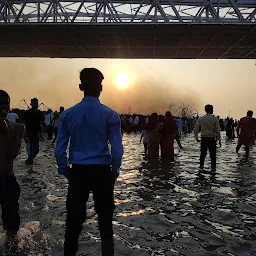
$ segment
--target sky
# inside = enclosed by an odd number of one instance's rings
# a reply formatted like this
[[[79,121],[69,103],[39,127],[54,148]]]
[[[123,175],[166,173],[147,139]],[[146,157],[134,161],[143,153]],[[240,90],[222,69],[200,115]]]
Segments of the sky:
[[[162,114],[169,109],[170,104],[181,105],[188,105],[197,110],[200,114],[204,113],[205,103],[214,105],[215,114],[224,117],[230,114],[235,118],[241,118],[250,109],[256,112],[256,69],[255,60],[147,60],[95,59],[57,59],[23,58],[0,58],[0,89],[6,90],[11,98],[11,107],[24,108],[23,98],[29,103],[31,98],[36,97],[49,108],[56,110],[62,105],[66,108],[70,107],[80,101],[83,96],[82,92],[78,90],[79,80],[79,72],[86,67],[96,67],[104,73],[103,90],[100,98],[101,102],[113,108],[120,113],[135,113],[148,114],[155,112]],[[118,88],[116,80],[121,73],[129,78],[128,88]]]

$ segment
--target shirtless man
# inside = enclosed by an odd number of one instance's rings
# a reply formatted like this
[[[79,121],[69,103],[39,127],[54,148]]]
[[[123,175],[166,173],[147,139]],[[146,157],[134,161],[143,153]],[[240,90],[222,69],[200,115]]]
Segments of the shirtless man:
[[[7,116],[10,106],[10,98],[8,94],[4,91],[0,89],[0,203],[2,210],[2,218],[4,230],[8,231],[7,232],[7,237],[6,241],[7,245],[15,240],[16,235],[19,229],[20,222],[19,209],[19,204],[18,202],[20,194],[20,188],[17,182],[13,172],[13,161],[17,156],[19,152],[25,128],[22,124],[18,123],[19,124],[12,123],[7,120]]]

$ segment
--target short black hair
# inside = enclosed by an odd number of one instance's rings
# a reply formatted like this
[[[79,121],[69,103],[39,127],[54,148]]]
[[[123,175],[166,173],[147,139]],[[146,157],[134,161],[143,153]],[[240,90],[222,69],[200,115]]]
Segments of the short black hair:
[[[104,78],[103,74],[97,69],[93,68],[84,68],[80,73],[80,77],[81,83],[86,84],[90,84],[101,83]]]
[[[32,98],[31,101],[31,103],[38,103],[38,99],[36,98]]]
[[[171,117],[172,115],[170,111],[167,111],[166,114],[167,117]]]
[[[205,112],[209,114],[213,114],[213,106],[209,104],[208,103],[205,107]]]
[[[247,113],[247,117],[248,116],[252,117],[253,115],[253,111],[249,110]]]
[[[7,97],[10,101],[10,97],[6,91],[2,90],[0,90],[0,97]]]

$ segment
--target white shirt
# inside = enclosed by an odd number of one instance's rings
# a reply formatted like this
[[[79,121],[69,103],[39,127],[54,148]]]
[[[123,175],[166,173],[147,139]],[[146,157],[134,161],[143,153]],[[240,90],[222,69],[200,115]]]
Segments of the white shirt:
[[[134,120],[134,124],[137,125],[139,124],[139,117],[137,115]]]
[[[19,118],[17,114],[15,113],[8,113],[7,118],[9,122],[16,123],[18,118]]]
[[[216,140],[220,140],[220,130],[219,121],[217,117],[211,114],[207,114],[204,116],[199,118],[194,128],[194,134],[196,139],[198,139],[198,134],[201,129],[201,137],[214,137],[218,139]]]
[[[50,113],[46,115],[45,118],[45,125],[48,126],[50,125],[53,118],[53,114],[51,113]]]
[[[143,144],[149,143],[148,142],[148,132],[145,130],[143,130],[142,133],[142,135],[141,135],[143,139]]]

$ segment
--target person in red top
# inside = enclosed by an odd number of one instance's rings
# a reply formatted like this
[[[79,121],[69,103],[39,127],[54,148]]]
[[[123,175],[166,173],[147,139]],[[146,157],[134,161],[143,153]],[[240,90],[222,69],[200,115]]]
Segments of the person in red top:
[[[247,157],[249,154],[249,147],[255,145],[254,137],[256,132],[256,119],[254,118],[253,117],[253,111],[248,111],[247,114],[247,116],[241,119],[238,125],[237,129],[237,133],[239,140],[238,139],[238,144],[236,150],[237,154],[239,151],[239,150],[243,144],[245,147]]]
[[[165,158],[169,158],[170,160],[174,160],[174,140],[176,133],[177,135],[178,130],[175,119],[174,118],[170,112],[168,112],[170,111],[166,112],[165,119],[163,123],[162,133],[161,140],[161,147],[162,157]]]

